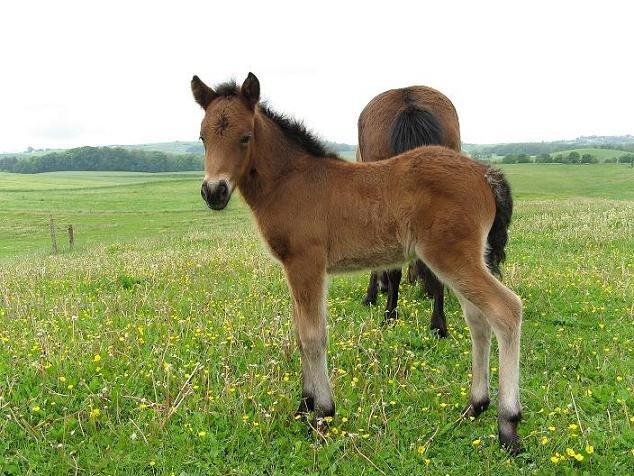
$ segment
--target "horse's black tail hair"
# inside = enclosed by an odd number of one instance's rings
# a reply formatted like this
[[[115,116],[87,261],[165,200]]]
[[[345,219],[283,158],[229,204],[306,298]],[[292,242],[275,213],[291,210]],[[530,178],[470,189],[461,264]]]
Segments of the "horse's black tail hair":
[[[409,104],[398,114],[392,125],[390,132],[390,148],[393,155],[397,155],[420,146],[427,145],[440,145],[442,142],[442,130],[437,118],[428,110]]]
[[[496,212],[493,224],[489,232],[487,240],[488,244],[485,258],[488,266],[492,273],[500,277],[501,275],[500,264],[506,259],[505,247],[508,240],[508,230],[511,220],[513,208],[513,200],[509,183],[501,170],[493,167],[488,167],[485,176],[494,194],[496,206]]]

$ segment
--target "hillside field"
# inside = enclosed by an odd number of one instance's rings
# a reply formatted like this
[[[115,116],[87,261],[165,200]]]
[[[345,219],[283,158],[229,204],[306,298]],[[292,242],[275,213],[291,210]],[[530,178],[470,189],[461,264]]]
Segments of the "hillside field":
[[[499,449],[496,432],[497,350],[492,344],[492,407],[474,422],[459,419],[469,390],[470,338],[456,300],[448,296],[446,309],[451,335],[439,341],[428,330],[430,304],[416,287],[402,283],[399,322],[387,328],[381,326],[382,306],[367,308],[360,304],[367,282],[367,272],[333,277],[329,289],[329,369],[338,412],[323,443],[308,439],[305,424],[292,418],[300,393],[300,363],[293,336],[290,299],[281,268],[266,255],[247,208],[236,194],[223,212],[210,212],[200,198],[200,172],[167,174],[75,172],[30,175],[0,174],[0,474],[468,474],[632,474],[634,466],[634,169],[621,165],[549,165],[521,164],[502,166],[512,183],[516,203],[503,280],[524,299],[521,385],[525,419],[519,428],[527,451],[513,459]],[[50,256],[49,217],[55,221],[61,254]],[[76,248],[69,250],[64,229],[69,223],[75,227]]]
[[[559,155],[568,156],[572,152],[577,152],[581,156],[589,154],[597,158],[601,162],[607,159],[617,158],[628,153],[627,151],[615,149],[591,148],[574,148],[572,149],[551,153],[552,157]]]

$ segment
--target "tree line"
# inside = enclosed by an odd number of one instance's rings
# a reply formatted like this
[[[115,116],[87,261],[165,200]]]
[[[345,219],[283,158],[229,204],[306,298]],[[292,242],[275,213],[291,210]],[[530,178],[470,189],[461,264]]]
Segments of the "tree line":
[[[579,142],[567,142],[518,143],[497,144],[491,145],[463,144],[463,150],[483,158],[489,158],[493,155],[503,156],[510,155],[518,156],[523,154],[529,156],[538,156],[544,154],[553,154],[574,148],[581,148],[588,147],[606,149],[620,150],[625,153],[634,152],[634,143],[614,143],[594,144]]]
[[[203,170],[203,159],[201,155],[192,153],[184,154],[171,154],[155,151],[134,150],[117,147],[91,147],[87,146],[58,152],[54,152],[39,156],[33,156],[21,158],[13,157],[0,157],[0,171],[29,174],[58,171],[124,171],[147,172],[166,172]]]
[[[588,164],[599,163],[599,159],[590,153],[580,154],[574,150],[567,154],[558,154],[554,155],[547,153],[541,153],[533,158],[527,154],[509,154],[503,157],[502,163],[506,164],[523,163],[551,163],[574,164]],[[623,163],[632,164],[634,161],[634,153],[627,153],[618,157],[606,158],[602,163]]]

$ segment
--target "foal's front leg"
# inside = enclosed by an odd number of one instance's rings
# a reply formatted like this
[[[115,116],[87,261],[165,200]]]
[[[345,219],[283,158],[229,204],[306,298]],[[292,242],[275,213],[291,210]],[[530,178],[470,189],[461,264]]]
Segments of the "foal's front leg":
[[[327,369],[326,353],[327,337],[325,299],[326,281],[325,267],[315,266],[315,261],[311,263],[289,263],[285,265],[286,274],[293,297],[295,329],[301,356],[303,387],[298,413],[307,413],[314,410],[315,420],[318,429],[323,417],[334,416],[335,410]]]

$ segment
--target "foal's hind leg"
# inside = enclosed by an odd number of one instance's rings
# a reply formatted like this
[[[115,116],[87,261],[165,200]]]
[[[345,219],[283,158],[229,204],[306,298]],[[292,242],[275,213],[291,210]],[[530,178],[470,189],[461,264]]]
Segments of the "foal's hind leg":
[[[518,424],[521,419],[521,407],[519,397],[519,361],[521,322],[522,318],[521,301],[515,294],[499,282],[484,268],[484,267],[479,272],[467,275],[456,288],[457,292],[474,304],[483,315],[495,334],[498,342],[500,371],[499,378],[498,424],[500,444],[513,454],[521,452],[521,444],[517,430]]]
[[[518,297],[490,274],[479,256],[472,253],[469,257],[463,249],[474,243],[465,243],[448,250],[445,245],[443,252],[433,253],[440,250],[428,250],[427,257],[420,255],[435,272],[463,299],[472,303],[480,312],[495,334],[498,342],[500,366],[499,383],[498,424],[500,444],[513,454],[517,454],[521,449],[520,439],[517,432],[518,423],[521,419],[521,407],[519,399],[519,362],[521,319],[521,302]],[[474,389],[477,396],[480,389]],[[476,313],[469,312],[470,317]],[[484,380],[480,375],[479,382]]]
[[[388,295],[384,319],[384,324],[397,317],[398,296],[400,283],[402,276],[402,272],[401,268],[398,268],[386,271],[388,286]]]
[[[463,297],[459,297],[460,302],[463,310],[465,320],[469,326],[472,342],[472,372],[471,392],[469,404],[463,412],[464,416],[469,417],[476,417],[488,408],[490,403],[489,392],[489,362],[491,335],[491,327],[477,307]]]

